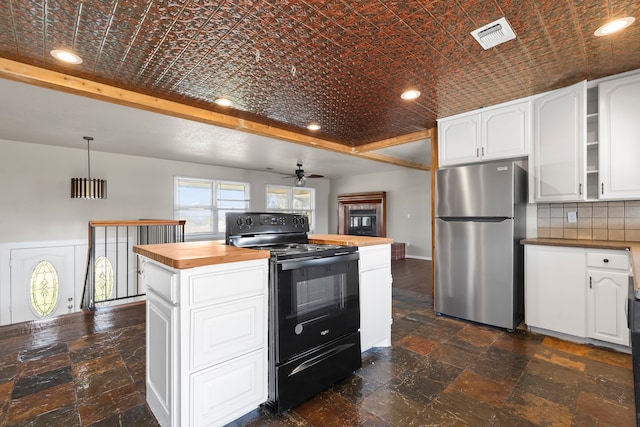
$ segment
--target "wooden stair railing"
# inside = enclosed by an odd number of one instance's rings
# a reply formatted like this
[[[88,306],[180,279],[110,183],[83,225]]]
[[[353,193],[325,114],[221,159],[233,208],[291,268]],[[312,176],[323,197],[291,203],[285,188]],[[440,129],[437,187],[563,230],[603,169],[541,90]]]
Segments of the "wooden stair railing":
[[[90,221],[88,225],[88,242],[87,261],[85,273],[85,282],[82,299],[82,308],[93,310],[98,306],[105,305],[118,300],[143,298],[146,292],[139,280],[139,271],[137,258],[131,249],[133,245],[145,244],[175,243],[184,241],[184,232],[185,220],[160,220],[142,219],[140,220]]]

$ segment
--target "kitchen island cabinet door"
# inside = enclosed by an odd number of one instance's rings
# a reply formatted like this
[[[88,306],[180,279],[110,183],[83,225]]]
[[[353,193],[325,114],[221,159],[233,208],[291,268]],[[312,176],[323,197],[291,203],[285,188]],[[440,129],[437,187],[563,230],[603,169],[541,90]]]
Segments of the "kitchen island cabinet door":
[[[533,174],[535,190],[535,201],[542,202],[582,201],[586,199],[586,168],[585,164],[586,140],[586,81],[569,87],[557,90],[538,98],[534,102],[534,142],[533,153],[534,161]]]
[[[585,284],[586,274],[585,249],[580,248],[573,248],[550,246],[526,245],[525,250],[525,321],[528,327],[542,329],[585,339],[587,336],[586,288]]]
[[[166,300],[149,288],[147,293],[146,312],[147,331],[146,336],[146,397],[149,405],[161,426],[179,425],[179,398],[176,392],[179,379],[178,359],[179,338],[177,326],[178,307]]]
[[[599,165],[601,181],[597,198],[606,200],[627,199],[640,199],[640,169],[638,162],[640,155],[640,74],[601,83],[598,87],[599,95],[599,129],[600,149]]]

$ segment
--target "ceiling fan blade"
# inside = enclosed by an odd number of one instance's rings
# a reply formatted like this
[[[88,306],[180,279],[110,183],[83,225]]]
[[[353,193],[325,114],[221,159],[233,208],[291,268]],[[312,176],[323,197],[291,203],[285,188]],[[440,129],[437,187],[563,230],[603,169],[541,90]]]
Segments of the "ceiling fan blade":
[[[305,178],[321,178],[325,177],[323,175],[313,174],[304,174]]]

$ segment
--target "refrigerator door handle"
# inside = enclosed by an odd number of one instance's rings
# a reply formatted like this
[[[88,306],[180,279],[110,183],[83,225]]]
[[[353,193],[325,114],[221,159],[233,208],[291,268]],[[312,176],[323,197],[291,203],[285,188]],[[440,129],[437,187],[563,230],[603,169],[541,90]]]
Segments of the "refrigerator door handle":
[[[490,222],[495,223],[502,222],[513,218],[507,217],[439,217],[442,221],[449,222]]]

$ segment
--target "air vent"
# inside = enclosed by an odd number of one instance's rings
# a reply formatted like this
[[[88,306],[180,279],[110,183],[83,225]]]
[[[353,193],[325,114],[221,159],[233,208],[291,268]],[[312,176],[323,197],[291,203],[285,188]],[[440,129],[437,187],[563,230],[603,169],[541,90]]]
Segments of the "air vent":
[[[471,32],[471,34],[485,50],[505,42],[516,38],[516,35],[504,17],[500,19],[482,27]]]

